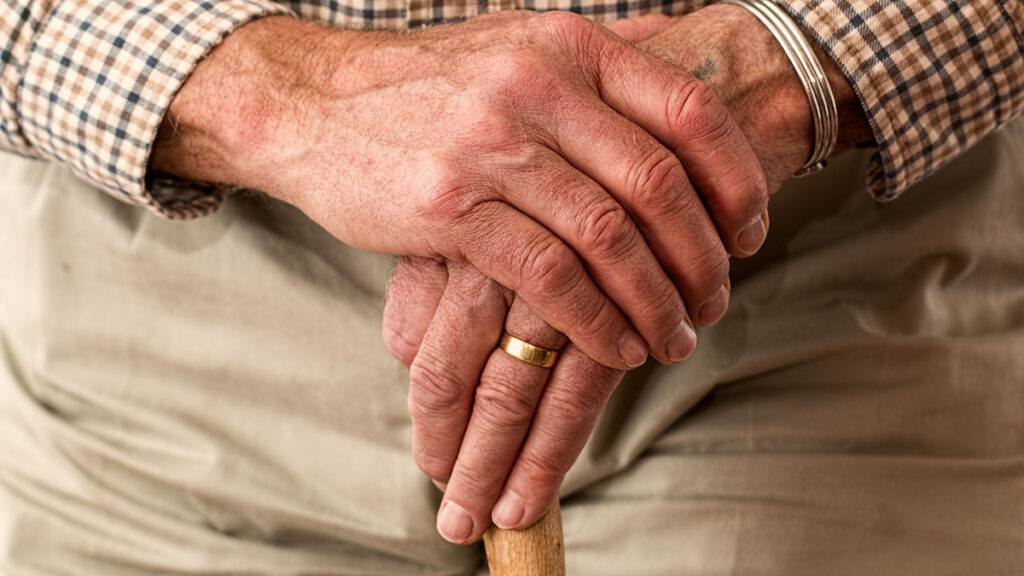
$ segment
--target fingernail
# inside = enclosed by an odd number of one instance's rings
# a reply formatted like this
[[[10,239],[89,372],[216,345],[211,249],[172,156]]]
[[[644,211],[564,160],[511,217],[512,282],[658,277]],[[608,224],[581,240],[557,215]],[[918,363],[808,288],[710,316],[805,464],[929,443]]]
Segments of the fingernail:
[[[724,283],[710,299],[703,304],[698,313],[698,318],[701,323],[707,325],[713,324],[723,316],[728,306],[729,296],[728,286]]]
[[[669,357],[672,362],[681,362],[690,356],[696,345],[696,332],[688,316],[687,316],[670,339],[669,338],[667,350]]]
[[[438,514],[437,525],[438,531],[447,541],[458,544],[463,543],[469,539],[473,532],[474,524],[472,517],[460,506],[447,500],[442,506]]]
[[[619,341],[619,349],[620,355],[624,363],[631,368],[637,367],[643,364],[646,360],[648,352],[646,345],[641,337],[636,333],[628,330]]]
[[[523,501],[518,495],[511,491],[506,491],[499,499],[492,513],[492,520],[494,524],[503,529],[513,529],[519,525],[525,513],[525,506]]]
[[[433,479],[430,481],[443,493],[446,489],[446,483]]]
[[[766,238],[765,213],[756,217],[749,222],[740,233],[737,239],[737,243],[740,249],[747,255],[752,254],[760,248]]]

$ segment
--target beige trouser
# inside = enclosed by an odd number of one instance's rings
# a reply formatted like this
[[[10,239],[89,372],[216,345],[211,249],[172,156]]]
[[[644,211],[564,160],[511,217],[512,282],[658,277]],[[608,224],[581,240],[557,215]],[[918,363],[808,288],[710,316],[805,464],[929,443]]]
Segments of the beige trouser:
[[[387,354],[379,335],[383,291],[392,260],[341,246],[293,210],[258,195],[233,197],[213,218],[175,224],[110,199],[55,166],[1,156],[0,178],[0,573],[14,575],[471,574],[481,550],[447,545],[433,531],[438,494],[411,462],[405,401],[407,372]],[[718,327],[702,330],[696,356],[676,368],[649,365],[629,376],[614,397],[563,490],[569,574],[1024,575],[1024,190],[1024,124],[1016,122],[892,205],[874,204],[860,185],[866,153],[850,154],[825,173],[783,189],[773,202],[770,241],[756,258],[735,264],[733,306]]]

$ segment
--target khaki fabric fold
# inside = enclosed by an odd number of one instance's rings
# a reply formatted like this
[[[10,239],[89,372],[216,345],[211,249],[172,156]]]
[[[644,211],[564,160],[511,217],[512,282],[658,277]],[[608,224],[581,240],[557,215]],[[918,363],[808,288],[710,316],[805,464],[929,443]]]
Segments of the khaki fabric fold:
[[[446,545],[433,529],[439,494],[411,461],[406,409],[407,371],[387,353],[380,336],[383,295],[393,258],[359,252],[338,243],[295,210],[256,194],[237,194],[209,219],[172,223],[107,197],[56,166],[2,155],[0,170],[0,573],[15,575],[342,575],[473,574],[482,561],[480,548]],[[1017,120],[889,206],[875,203],[860,184],[868,151],[848,153],[822,174],[789,184],[773,199],[768,244],[754,259],[734,262],[732,308],[718,326],[700,330],[697,353],[678,367],[648,365],[629,375],[614,396],[562,492],[569,574],[1024,574],[1024,164],[1024,123]]]

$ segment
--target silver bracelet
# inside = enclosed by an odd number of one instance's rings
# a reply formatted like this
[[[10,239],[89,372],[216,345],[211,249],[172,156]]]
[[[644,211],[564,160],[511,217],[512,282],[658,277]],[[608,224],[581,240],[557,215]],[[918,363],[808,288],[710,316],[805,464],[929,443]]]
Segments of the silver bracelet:
[[[824,71],[811,46],[794,22],[782,9],[769,0],[721,0],[721,3],[740,6],[748,10],[764,24],[778,42],[794,68],[807,94],[813,121],[815,140],[810,159],[793,175],[798,178],[818,171],[825,167],[827,159],[833,152],[838,137],[838,114],[835,99]]]

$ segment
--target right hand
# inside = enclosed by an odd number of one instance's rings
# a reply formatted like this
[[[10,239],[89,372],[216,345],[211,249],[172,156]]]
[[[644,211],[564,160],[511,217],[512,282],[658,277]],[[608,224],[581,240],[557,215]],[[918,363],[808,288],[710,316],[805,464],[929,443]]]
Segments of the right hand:
[[[703,324],[715,322],[727,306],[728,253],[750,253],[738,245],[742,228],[762,214],[768,202],[764,173],[745,137],[714,92],[682,70],[646,54],[600,26],[568,13],[500,13],[408,34],[338,31],[280,16],[243,25],[201,63],[174,101],[152,159],[154,169],[181,176],[255,188],[295,205],[342,241],[366,250],[468,262],[520,296],[545,321],[602,364],[619,369],[638,366],[649,352],[665,363],[688,357],[696,341],[690,317]],[[719,208],[714,223],[702,204],[702,199]]]

